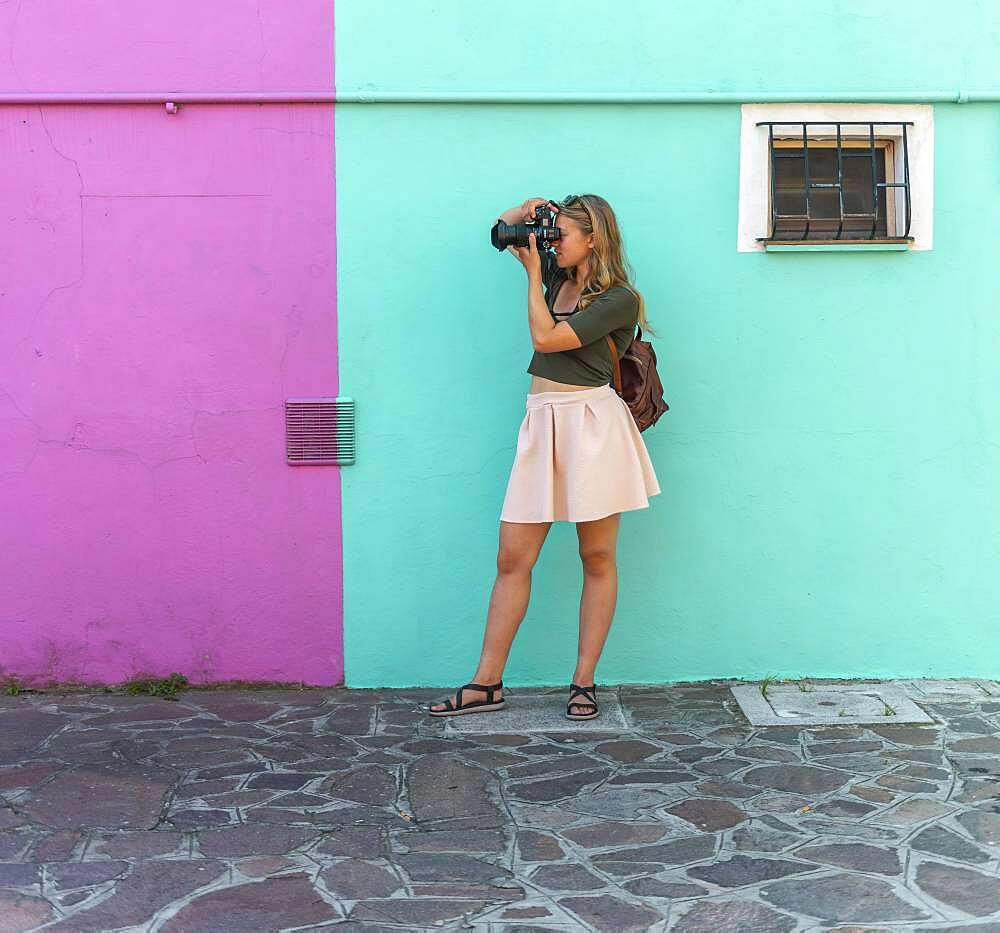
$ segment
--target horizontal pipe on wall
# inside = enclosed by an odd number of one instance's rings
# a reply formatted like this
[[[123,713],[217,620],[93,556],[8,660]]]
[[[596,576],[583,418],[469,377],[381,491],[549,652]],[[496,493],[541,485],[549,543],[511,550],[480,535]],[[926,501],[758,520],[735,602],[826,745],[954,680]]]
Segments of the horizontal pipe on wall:
[[[414,103],[529,104],[534,103],[557,104],[591,104],[756,103],[838,103],[842,102],[865,103],[1000,102],[1000,89],[969,91],[961,89],[957,91],[891,92],[860,91],[818,92],[786,91],[782,92],[697,91],[629,92],[620,91],[602,92],[553,92],[427,91],[394,92],[388,91],[340,90],[336,92],[336,103]]]
[[[121,92],[102,93],[50,92],[28,93],[0,93],[0,104],[37,105],[151,104],[162,106],[168,103],[183,104],[193,103],[214,104],[259,104],[338,103],[338,95],[331,91],[295,92]]]
[[[1000,103],[1000,89],[967,90],[951,91],[740,92],[734,91],[601,92],[382,91],[370,90],[263,92],[138,92],[83,93],[71,92],[0,92],[0,104],[20,105],[175,104],[451,104],[668,104],[839,103]]]

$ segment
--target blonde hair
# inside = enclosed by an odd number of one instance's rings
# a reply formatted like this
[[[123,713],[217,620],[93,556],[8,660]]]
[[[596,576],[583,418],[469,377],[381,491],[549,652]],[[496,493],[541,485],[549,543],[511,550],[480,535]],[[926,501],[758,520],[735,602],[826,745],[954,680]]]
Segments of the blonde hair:
[[[595,194],[569,195],[558,203],[559,214],[568,218],[580,226],[585,236],[593,234],[594,243],[590,258],[590,268],[581,293],[580,302],[581,310],[587,307],[592,300],[613,286],[622,285],[635,295],[639,302],[638,323],[643,331],[655,335],[656,331],[649,327],[642,295],[632,284],[632,270],[625,255],[620,231],[614,212],[606,200]]]

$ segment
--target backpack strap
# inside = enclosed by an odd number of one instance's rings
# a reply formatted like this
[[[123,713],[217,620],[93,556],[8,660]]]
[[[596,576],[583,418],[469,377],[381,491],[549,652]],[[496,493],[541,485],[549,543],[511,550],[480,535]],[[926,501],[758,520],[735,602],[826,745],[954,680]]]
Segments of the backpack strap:
[[[614,373],[615,387],[618,395],[621,396],[622,392],[622,384],[619,357],[616,346],[609,333],[606,337],[610,351],[614,369]]]

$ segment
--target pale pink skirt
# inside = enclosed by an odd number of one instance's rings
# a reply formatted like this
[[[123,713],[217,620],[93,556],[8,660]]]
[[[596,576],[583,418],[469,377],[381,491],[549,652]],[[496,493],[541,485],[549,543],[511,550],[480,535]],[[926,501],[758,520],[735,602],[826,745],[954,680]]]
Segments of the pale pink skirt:
[[[596,520],[619,512],[648,508],[648,499],[661,491],[644,442],[627,405],[610,385],[586,389],[527,394],[526,414],[519,431],[516,452],[501,513],[501,521],[524,523],[561,521],[580,522]]]

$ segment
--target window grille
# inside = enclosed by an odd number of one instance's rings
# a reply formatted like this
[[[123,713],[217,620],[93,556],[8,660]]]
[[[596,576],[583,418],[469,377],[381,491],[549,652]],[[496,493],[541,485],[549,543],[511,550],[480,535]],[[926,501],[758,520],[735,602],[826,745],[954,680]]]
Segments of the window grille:
[[[355,463],[356,449],[354,400],[347,397],[287,398],[285,402],[286,456],[288,465],[319,464],[331,464],[347,465]]]
[[[768,127],[770,166],[770,229],[767,236],[756,238],[763,242],[818,242],[857,241],[904,243],[910,242],[911,204],[907,128],[913,122],[818,122],[774,121],[755,124]],[[893,141],[876,137],[876,126],[901,127],[902,159],[896,160]],[[809,127],[835,127],[836,136],[809,134]],[[866,126],[867,137],[842,132],[842,127]],[[775,131],[775,127],[801,127],[801,134],[791,135]],[[903,193],[902,218],[897,219],[897,188]],[[902,182],[897,179],[901,168]]]

